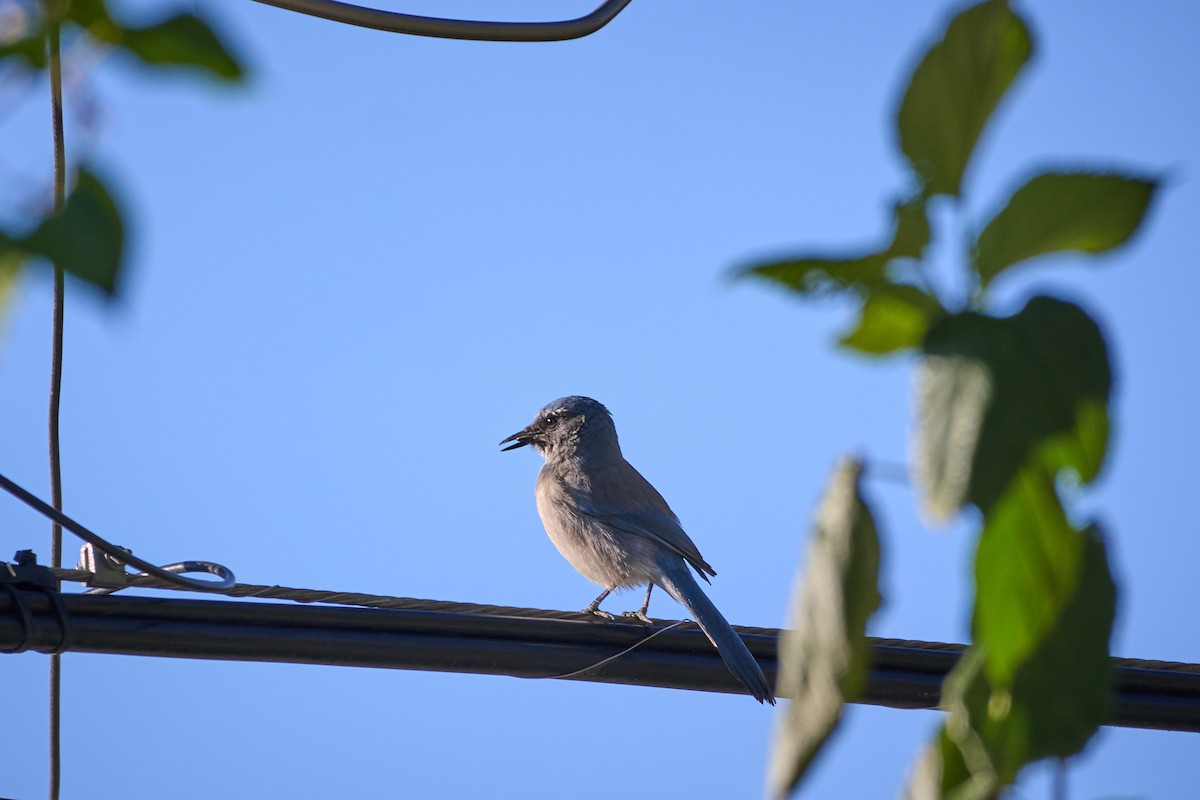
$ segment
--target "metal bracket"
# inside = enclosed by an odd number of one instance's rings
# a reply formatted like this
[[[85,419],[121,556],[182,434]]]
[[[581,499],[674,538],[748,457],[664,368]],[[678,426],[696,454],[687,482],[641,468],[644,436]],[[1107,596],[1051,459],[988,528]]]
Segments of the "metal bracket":
[[[459,20],[404,14],[359,6],[334,0],[256,0],[264,4],[337,22],[389,32],[440,38],[485,41],[540,42],[568,40],[590,35],[606,25],[627,6],[630,0],[607,0],[591,13],[576,19],[548,22],[498,22]]]
[[[85,543],[80,550],[80,559],[77,565],[78,569],[91,573],[91,577],[84,582],[88,587],[115,589],[126,588],[129,584],[129,575],[126,571],[125,565],[90,543]],[[132,552],[126,548],[118,548],[127,553]]]

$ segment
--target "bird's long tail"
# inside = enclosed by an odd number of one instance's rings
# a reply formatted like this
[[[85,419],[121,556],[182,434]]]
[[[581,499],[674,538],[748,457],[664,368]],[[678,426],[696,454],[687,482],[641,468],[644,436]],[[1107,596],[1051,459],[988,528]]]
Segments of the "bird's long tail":
[[[659,559],[661,574],[658,584],[678,602],[686,607],[715,647],[729,669],[745,686],[751,695],[761,702],[775,704],[774,696],[760,667],[741,639],[702,590],[683,560],[674,554],[664,553]]]

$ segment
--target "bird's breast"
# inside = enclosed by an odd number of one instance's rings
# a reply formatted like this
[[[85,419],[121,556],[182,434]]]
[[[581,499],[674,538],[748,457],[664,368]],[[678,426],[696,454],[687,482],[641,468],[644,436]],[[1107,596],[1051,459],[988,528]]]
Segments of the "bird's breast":
[[[569,487],[552,477],[542,476],[537,485],[537,507],[548,536],[560,553],[574,568],[591,581],[607,588],[642,585],[653,580],[658,568],[655,558],[657,548],[647,539],[617,530],[580,509],[580,499],[586,500],[586,493],[577,488]]]

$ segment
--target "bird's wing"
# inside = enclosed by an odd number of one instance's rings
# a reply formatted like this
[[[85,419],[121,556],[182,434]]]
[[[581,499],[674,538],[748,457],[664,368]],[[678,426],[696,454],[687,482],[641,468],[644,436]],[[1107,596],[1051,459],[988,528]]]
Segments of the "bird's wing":
[[[715,570],[704,560],[695,544],[683,529],[674,513],[656,489],[627,462],[623,462],[618,470],[607,470],[592,477],[591,492],[575,498],[580,511],[612,527],[627,533],[644,537],[679,555],[692,565],[703,578],[716,574]],[[601,503],[598,498],[607,498]]]

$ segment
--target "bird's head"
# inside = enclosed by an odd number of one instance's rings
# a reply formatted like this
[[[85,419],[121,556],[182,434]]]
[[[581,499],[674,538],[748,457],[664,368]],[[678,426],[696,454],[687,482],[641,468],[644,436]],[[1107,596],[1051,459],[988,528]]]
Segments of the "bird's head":
[[[614,451],[619,454],[617,436],[610,412],[598,401],[583,396],[570,396],[553,401],[538,412],[533,422],[524,429],[502,440],[501,445],[511,443],[504,451],[531,445],[547,459],[573,456],[583,451],[600,456]]]

